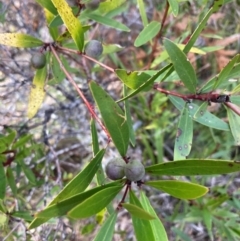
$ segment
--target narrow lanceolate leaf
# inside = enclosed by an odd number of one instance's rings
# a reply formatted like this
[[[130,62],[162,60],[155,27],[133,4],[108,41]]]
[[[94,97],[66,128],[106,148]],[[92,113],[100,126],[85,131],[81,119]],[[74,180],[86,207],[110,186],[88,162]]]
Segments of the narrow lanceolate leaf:
[[[229,173],[238,172],[240,171],[240,162],[228,161],[222,161],[211,159],[205,160],[193,159],[189,159],[187,160],[175,161],[163,163],[155,165],[150,166],[145,168],[146,172],[150,173],[151,174],[161,175],[180,176],[203,175],[208,175],[225,174]]]
[[[146,27],[146,26],[148,23],[147,15],[146,10],[144,3],[144,1],[142,0],[137,0],[138,7],[140,14],[142,22],[144,27]]]
[[[108,207],[107,206],[114,198],[120,191],[122,188],[122,186],[116,186],[114,187],[110,187],[100,191],[87,199],[71,210],[68,214],[69,217],[77,219],[80,218],[86,218],[98,213],[100,211],[104,208]]]
[[[161,27],[161,25],[160,23],[156,21],[153,21],[144,27],[144,28],[140,33],[136,39],[133,46],[138,47],[146,43],[154,38],[158,33]]]
[[[222,83],[223,82],[229,79],[228,78],[228,77],[235,64],[238,60],[240,55],[239,54],[237,55],[230,61],[229,62],[221,71],[219,74],[217,79],[215,83],[213,88],[214,90],[218,88]]]
[[[141,219],[150,220],[155,219],[155,217],[141,208],[136,205],[127,203],[122,203],[122,206],[126,209],[127,209],[130,214]]]
[[[145,182],[145,184],[153,187],[160,190],[170,194],[170,195],[180,199],[195,199],[200,197],[204,195],[208,192],[208,188],[194,183],[186,182],[175,180],[160,180],[158,181],[151,181]]]
[[[105,185],[94,188],[90,190],[73,196],[67,199],[65,199],[59,202],[54,204],[47,207],[42,211],[36,214],[38,215],[36,215],[41,221],[41,218],[46,221],[51,218],[66,215],[67,213],[78,205],[82,203],[86,200],[88,200],[96,194],[100,192],[113,187],[117,189],[117,188],[121,189],[123,185],[123,183],[119,181],[115,181],[117,182],[112,182]],[[29,228],[33,228],[37,226],[32,223],[31,223]],[[95,204],[98,203],[99,199]]]
[[[138,88],[147,81],[150,77],[151,76],[145,73],[146,72],[139,71],[127,72],[126,70],[122,69],[116,69],[115,72],[122,82],[127,86],[132,89],[136,89]],[[149,85],[148,90],[151,88]]]
[[[113,141],[113,142],[121,155],[125,157],[127,150],[129,142],[129,130],[125,115],[121,108],[115,102],[99,85],[94,82],[90,82],[90,88],[96,103],[98,107],[105,124],[108,131]]]
[[[174,160],[177,160],[185,158],[188,156],[191,150],[192,145],[193,129],[193,122],[191,117],[189,114],[188,105],[186,105],[182,112],[179,122],[176,136],[174,150]]]
[[[141,204],[144,209],[145,210],[155,217],[155,219],[150,221],[150,222],[153,232],[155,239],[155,241],[168,241],[168,238],[164,227],[161,221],[158,216],[154,210],[154,209],[149,201],[149,200],[146,196],[143,191],[141,191],[140,196],[140,200]]]
[[[169,4],[170,5],[174,16],[177,16],[178,14],[179,8],[179,4],[177,0],[168,0]]]
[[[99,12],[103,15],[104,15],[109,12],[117,8],[123,4],[123,3],[127,1],[125,0],[107,0],[103,2],[102,1],[99,7]]]
[[[54,15],[57,15],[58,14],[57,10],[53,4],[52,1],[46,0],[34,0],[42,6],[42,7],[46,9]]]
[[[82,26],[80,22],[74,15],[71,8],[69,6],[65,0],[52,0],[52,2],[57,9],[58,12],[71,35],[75,43],[79,50],[80,51],[82,51],[84,44],[84,32]]]
[[[31,88],[29,98],[28,107],[28,111],[27,115],[29,119],[33,118],[39,109],[43,102],[45,96],[45,92],[44,88],[47,71],[45,66],[44,68],[36,70],[36,71]]]
[[[11,189],[14,196],[18,195],[17,194],[17,188],[16,183],[11,167],[8,167],[7,170],[6,175],[8,182],[9,185]]]
[[[155,241],[155,239],[151,223],[154,220],[148,220],[137,218],[139,217],[132,216],[132,221],[134,229],[135,234],[138,241],[144,241],[148,240]],[[139,207],[139,208],[143,208],[139,200],[131,190],[130,193],[130,203]]]
[[[176,71],[181,80],[191,93],[196,93],[197,79],[195,71],[194,71],[193,67],[187,58],[187,57],[183,52],[176,44],[171,41],[167,39],[164,40],[164,45],[166,49],[173,64],[174,68]]]
[[[196,114],[198,111],[201,111],[201,109],[199,110],[199,106],[193,103],[191,103],[187,105],[189,110],[190,117],[194,119],[193,120],[198,122],[202,124],[211,128],[217,129],[225,131],[229,131],[230,130],[228,124],[221,119],[216,116],[212,114],[208,111],[206,111],[201,114]],[[174,96],[169,96],[170,101],[176,106],[174,107],[178,108],[181,112],[184,107],[185,109],[186,102],[179,98]]]
[[[6,177],[3,164],[1,162],[0,165],[0,199],[4,199],[6,191]]]
[[[76,195],[84,191],[87,187],[93,178],[98,169],[101,164],[101,161],[104,155],[105,151],[106,150],[102,150],[97,153],[97,154],[90,162],[85,169],[75,176],[53,200],[48,206],[48,207],[56,203],[71,197],[72,196]],[[29,228],[34,228],[40,225],[48,220],[49,219],[39,218],[35,218],[32,223],[31,223]]]
[[[0,35],[0,44],[1,44],[13,47],[31,48],[34,47],[42,46],[44,43],[40,40],[36,38],[26,34],[16,33],[3,33],[1,34]]]
[[[100,230],[99,231],[93,241],[112,241],[113,239],[113,237],[114,229],[117,217],[117,212],[113,212],[107,219],[104,223]]]
[[[228,118],[229,122],[231,131],[233,136],[236,143],[236,145],[240,145],[240,134],[239,130],[240,126],[240,116],[238,115],[230,109],[228,107],[227,110]]]

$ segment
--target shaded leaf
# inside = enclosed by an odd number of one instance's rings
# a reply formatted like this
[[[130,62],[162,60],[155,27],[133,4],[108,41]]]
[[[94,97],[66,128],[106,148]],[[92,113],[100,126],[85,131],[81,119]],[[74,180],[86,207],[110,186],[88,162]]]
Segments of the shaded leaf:
[[[45,95],[45,91],[44,89],[47,72],[46,65],[44,68],[36,70],[36,71],[31,88],[29,97],[28,106],[28,110],[27,115],[29,119],[33,118],[34,117],[41,106],[43,102]]]
[[[167,39],[164,39],[164,45],[166,49],[173,64],[174,68],[176,71],[181,80],[191,93],[195,93],[196,92],[197,80],[196,74],[191,64],[187,58],[187,57],[180,49],[176,44],[171,41]]]
[[[179,9],[179,5],[177,0],[168,0],[170,6],[172,10],[174,16],[176,17],[178,15]]]
[[[17,193],[17,188],[15,179],[13,175],[13,173],[11,167],[7,167],[6,175],[8,182],[9,185],[11,189],[14,196],[16,197]]]
[[[235,141],[236,145],[240,145],[240,134],[239,130],[240,126],[240,116],[238,115],[233,111],[229,108],[227,108],[228,119],[229,121],[231,131]]]
[[[150,166],[145,168],[146,172],[153,174],[162,175],[178,176],[201,175],[208,175],[225,174],[229,173],[238,172],[240,171],[240,162],[228,161],[220,160],[222,161],[211,159],[205,160],[193,159],[189,159],[187,160],[175,161],[163,163],[155,165]]]
[[[16,33],[1,33],[0,36],[0,44],[1,44],[13,47],[19,47],[28,48],[42,46],[44,43],[40,40],[36,38],[26,34]]]
[[[122,186],[116,186],[114,187],[110,187],[102,190],[93,195],[78,205],[69,212],[68,211],[68,216],[72,218],[78,219],[81,218],[86,218],[91,216],[97,213],[107,206],[114,198],[120,191],[122,188]]]
[[[11,216],[14,217],[23,219],[28,222],[31,222],[33,219],[33,215],[28,211],[13,211],[15,212],[11,213]]]
[[[35,0],[36,2],[40,4],[43,8],[45,8],[49,11],[54,15],[57,15],[58,14],[57,10],[53,4],[52,1],[46,0]]]
[[[90,82],[90,87],[91,91],[99,109],[107,129],[115,145],[119,152],[122,156],[125,156],[128,148],[129,140],[129,130],[128,125],[126,121],[125,115],[121,108],[115,102],[101,87],[94,82]]]
[[[71,8],[69,6],[65,0],[52,0],[52,2],[57,9],[58,12],[71,35],[79,51],[82,51],[84,44],[84,32],[82,26],[80,22],[74,15]]]
[[[4,199],[6,191],[6,177],[4,167],[2,163],[0,161],[0,199]]]
[[[140,14],[144,28],[148,23],[147,15],[146,13],[146,9],[144,5],[144,1],[142,0],[137,0],[137,2]]]
[[[194,183],[186,182],[175,180],[161,180],[157,181],[149,181],[145,182],[145,185],[148,185],[165,192],[170,194],[170,195],[180,199],[196,199],[204,195],[208,192],[208,188]]]
[[[126,209],[127,209],[130,214],[141,219],[150,220],[155,219],[155,217],[151,215],[151,214],[147,212],[143,209],[133,204],[125,203],[120,204]]]
[[[134,46],[137,47],[138,47],[146,43],[154,38],[158,33],[160,31],[161,25],[160,23],[156,21],[152,21],[152,22],[145,26],[144,28],[139,34],[134,43]]]
[[[107,0],[103,2],[102,1],[99,7],[99,12],[104,15],[105,14],[117,8],[123,4],[123,3],[127,1],[125,0]]]
[[[191,150],[192,145],[193,129],[193,122],[191,117],[189,114],[189,109],[187,105],[186,105],[184,109],[183,108],[182,113],[179,121],[177,133],[175,141],[174,152],[174,160],[181,159],[182,159],[187,156],[188,156]]]
[[[154,210],[154,209],[149,201],[149,200],[146,196],[142,190],[140,193],[140,201],[143,208],[148,212],[155,217],[155,219],[150,221],[150,222],[153,232],[155,240],[156,241],[168,241],[168,238],[164,227],[161,221],[158,216]]]
[[[116,69],[115,72],[117,75],[125,85],[132,89],[136,89],[138,88],[146,82],[150,77],[150,75],[146,74],[147,73],[141,71],[137,71],[127,72],[126,70],[122,69]],[[148,88],[145,90],[149,90],[151,88],[149,85]]]
[[[117,212],[113,212],[107,219],[104,223],[100,230],[99,231],[93,241],[112,241],[113,237],[114,230],[117,217]]]

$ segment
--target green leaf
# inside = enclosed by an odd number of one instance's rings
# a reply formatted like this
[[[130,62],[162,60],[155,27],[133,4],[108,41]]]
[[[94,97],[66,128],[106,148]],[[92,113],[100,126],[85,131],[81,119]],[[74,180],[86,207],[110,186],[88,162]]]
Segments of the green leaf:
[[[40,217],[41,218],[43,218],[44,222],[53,217],[61,216],[65,215],[71,210],[80,204],[92,197],[96,194],[100,192],[110,188],[121,189],[123,185],[122,186],[122,181],[117,181],[115,182],[109,183],[105,185],[97,187],[85,192],[75,195],[63,200],[50,205],[36,215],[41,221]],[[32,228],[37,227],[31,223],[29,228]],[[99,200],[94,204],[97,206],[96,204]],[[103,206],[103,208],[98,211],[100,211],[104,208]],[[39,225],[40,224],[36,225],[39,226]]]
[[[133,204],[125,203],[120,204],[126,209],[127,209],[130,214],[141,219],[150,220],[155,219],[155,217],[149,213],[147,212],[143,209]]]
[[[147,87],[152,86],[155,80],[166,71],[173,65],[171,64],[168,65],[161,69],[156,73],[152,76],[144,83],[137,89],[131,93],[127,96],[126,96],[123,98],[117,101],[118,102],[125,101],[123,100],[129,99],[129,98],[134,96],[141,91],[146,89]]]
[[[189,112],[190,115],[193,120],[198,122],[202,124],[211,128],[217,129],[225,131],[229,131],[230,130],[228,124],[223,121],[223,120],[210,113],[209,111],[206,111],[202,114],[204,115],[196,115],[197,111],[199,110],[199,106],[193,103],[189,103],[191,104],[188,104]],[[169,96],[169,98],[171,101],[175,106],[177,108],[181,111],[184,107],[186,103],[186,102],[179,98],[174,96]]]
[[[90,123],[91,129],[92,142],[92,146],[93,154],[96,155],[99,151],[100,147],[99,149],[98,136],[97,131],[95,123],[95,120],[92,118]]]
[[[103,15],[117,8],[123,4],[123,3],[127,1],[125,0],[107,0],[103,2],[102,1],[99,7],[99,12]]]
[[[158,33],[160,31],[161,25],[160,23],[156,21],[153,21],[144,27],[144,28],[139,34],[134,43],[134,46],[137,47],[138,47],[146,43],[154,38]]]
[[[84,42],[84,33],[83,28],[80,22],[74,15],[71,8],[69,6],[65,0],[52,0],[52,2],[57,9],[58,12],[71,35],[79,51],[81,51],[83,50]]]
[[[83,170],[72,179],[56,197],[50,203],[47,208],[52,205],[56,203],[60,202],[70,197],[80,193],[84,191],[90,183],[98,169],[105,152],[105,150],[100,150],[97,154],[91,161],[84,170]],[[39,218],[35,218],[31,224],[30,224],[29,228],[33,228],[37,227],[48,220],[49,219]]]
[[[42,46],[44,43],[40,40],[36,38],[26,34],[16,33],[1,33],[0,36],[0,44],[1,44],[13,47],[31,48],[34,47]]]
[[[31,222],[33,219],[33,215],[28,211],[15,211],[9,215],[13,216],[12,217],[20,218],[26,220],[24,221]]]
[[[147,15],[146,13],[146,9],[144,5],[144,1],[142,0],[137,0],[138,7],[142,21],[144,27],[146,27],[148,23]]]
[[[36,2],[40,4],[43,8],[45,8],[54,15],[57,15],[58,14],[57,10],[53,4],[52,1],[46,0],[35,0]]]
[[[36,180],[35,176],[33,172],[30,168],[30,167],[26,165],[24,161],[21,159],[19,159],[18,162],[22,168],[23,171],[26,177],[32,185],[36,185]]]
[[[155,239],[151,223],[154,220],[148,220],[137,218],[139,217],[132,216],[132,221],[134,229],[134,233],[135,231],[137,241],[144,241],[148,240],[155,241]],[[139,208],[143,208],[139,200],[131,190],[130,193],[130,203],[139,207]]]
[[[196,74],[191,64],[187,58],[187,57],[180,49],[176,44],[171,41],[167,39],[164,39],[164,45],[167,51],[175,69],[181,80],[191,93],[196,93],[197,79]]]
[[[210,237],[210,240],[215,240],[213,239],[212,224],[212,217],[213,217],[211,212],[206,208],[205,207],[200,211],[202,211],[203,221],[207,229],[208,233]]]
[[[240,134],[239,130],[240,126],[240,116],[238,115],[233,111],[229,108],[227,108],[228,119],[229,121],[231,131],[235,141],[236,145],[240,145]]]
[[[65,74],[60,66],[60,65],[57,60],[55,56],[52,56],[52,60],[51,64],[53,76],[54,76],[54,80],[53,81],[52,80],[50,84],[59,84],[64,80],[65,76]],[[61,55],[60,57],[59,55],[61,62],[62,62],[64,67],[67,69],[67,62],[65,58]],[[49,82],[48,83],[49,85]]]
[[[95,102],[96,102],[107,129],[115,145],[119,152],[122,156],[125,156],[128,148],[129,142],[129,130],[128,125],[126,121],[124,112],[122,110],[108,94],[98,85],[94,82],[90,82],[90,88],[94,98]]]
[[[84,191],[88,186],[91,182],[98,169],[101,164],[102,159],[105,153],[105,149],[101,149],[96,155],[83,170],[72,179],[64,188],[54,199],[49,205],[56,203],[75,195]]]
[[[125,25],[111,18],[105,17],[107,16],[103,16],[93,13],[88,13],[86,16],[86,17],[95,21],[103,25],[108,26],[121,31],[130,32],[130,29]]]
[[[114,187],[110,187],[102,190],[93,195],[84,201],[74,208],[69,212],[68,211],[68,216],[75,219],[84,218],[90,217],[91,216],[97,213],[107,206],[114,198],[120,191],[122,188],[122,186],[116,186]]]
[[[164,227],[161,221],[151,205],[148,198],[146,196],[142,190],[140,193],[140,200],[141,204],[144,209],[145,210],[155,217],[155,219],[150,221],[151,226],[153,231],[153,236],[154,234],[155,241],[168,241],[168,238]]]
[[[15,149],[21,147],[23,147],[30,139],[31,141],[32,135],[33,134],[30,134],[22,136],[14,143],[12,148]]]
[[[8,183],[12,191],[14,196],[16,197],[17,193],[17,188],[15,179],[13,175],[13,173],[11,167],[8,167],[6,172],[6,176],[8,181]]]
[[[210,175],[225,174],[229,173],[238,172],[240,171],[240,162],[228,161],[213,159],[202,160],[196,159],[189,159],[187,160],[175,161],[163,163],[155,165],[150,166],[145,168],[146,172],[153,174],[162,175],[179,176],[202,175]]]
[[[147,81],[150,77],[150,75],[146,74],[147,73],[141,71],[137,71],[127,72],[126,70],[122,69],[116,69],[115,72],[122,82],[127,86],[132,89],[137,89],[142,85],[147,82]],[[147,90],[151,89],[150,88],[150,86],[148,86]]]
[[[3,164],[0,162],[0,199],[4,199],[6,191],[6,177]]]
[[[149,181],[145,182],[145,185],[148,185],[165,192],[170,194],[170,195],[180,199],[196,199],[204,195],[208,192],[208,188],[194,183],[186,182],[175,180],[161,180],[157,181]]]
[[[189,109],[187,103],[182,111],[182,113],[179,121],[177,133],[175,141],[174,152],[174,160],[186,158],[189,154],[191,150],[192,145],[193,131],[193,122],[191,117],[189,113]]]
[[[36,72],[33,81],[29,96],[28,109],[27,115],[29,119],[33,118],[34,117],[41,106],[43,102],[45,95],[45,90],[44,90],[46,75],[47,77],[47,70],[46,65],[44,68],[36,70]]]
[[[113,237],[114,230],[117,217],[117,212],[113,212],[107,219],[104,223],[102,227],[100,229],[93,241],[112,241]]]
[[[177,0],[168,0],[170,6],[172,10],[174,16],[176,17],[178,15],[179,9],[179,4]]]

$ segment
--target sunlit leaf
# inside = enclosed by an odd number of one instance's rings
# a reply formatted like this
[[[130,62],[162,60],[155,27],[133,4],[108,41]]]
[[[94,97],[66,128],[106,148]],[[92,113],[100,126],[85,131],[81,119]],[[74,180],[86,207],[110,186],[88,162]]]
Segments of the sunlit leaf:
[[[94,98],[100,111],[102,117],[112,139],[115,145],[119,152],[122,156],[125,156],[128,148],[129,140],[129,130],[124,113],[117,103],[97,84],[95,82],[91,82],[90,84],[90,88]]]
[[[187,104],[186,105],[181,114],[181,115],[178,126],[175,142],[174,151],[174,160],[183,159],[184,157],[186,158],[189,154],[191,150],[192,145],[193,129],[193,122],[191,117],[189,114],[189,110]]]
[[[157,181],[149,181],[145,182],[145,184],[165,192],[177,198],[182,199],[196,199],[204,195],[208,192],[208,188],[194,183],[186,182],[175,180],[161,180]]]
[[[71,35],[79,51],[82,51],[84,44],[84,32],[82,26],[80,22],[74,15],[71,8],[69,6],[65,0],[52,0],[52,2],[57,9],[58,12]]]
[[[155,219],[155,217],[150,214],[143,209],[133,204],[126,203],[122,203],[122,206],[126,209],[127,209],[130,214],[141,219],[150,220]]]
[[[16,33],[1,33],[0,36],[0,44],[1,44],[13,47],[18,47],[29,48],[41,46],[44,44],[42,41],[36,38],[26,34]]]
[[[158,216],[154,210],[154,209],[150,203],[148,198],[146,196],[142,190],[140,193],[140,201],[143,208],[148,212],[155,217],[155,219],[150,221],[150,222],[153,232],[155,240],[156,241],[168,241],[168,238],[164,227],[161,221]]]
[[[103,2],[102,1],[99,7],[99,12],[104,15],[105,14],[117,8],[123,4],[123,3],[127,1],[125,0],[107,0]]]
[[[126,70],[122,69],[116,69],[115,72],[117,75],[125,85],[132,89],[136,89],[138,88],[146,82],[150,77],[150,75],[149,75],[144,72],[140,71],[136,71],[128,72]],[[147,90],[151,89],[149,85]]]
[[[111,214],[104,223],[102,227],[100,229],[93,241],[112,241],[113,237],[114,230],[117,217],[117,212],[115,212]]]
[[[44,89],[47,72],[46,65],[44,68],[36,70],[36,71],[32,84],[29,97],[28,107],[28,111],[27,115],[29,119],[33,118],[34,117],[41,106],[43,102],[45,95],[45,91]]]
[[[84,218],[90,217],[91,216],[97,213],[107,206],[114,198],[120,191],[122,188],[122,186],[117,186],[113,187],[110,187],[102,190],[93,195],[78,205],[69,212],[68,211],[68,216],[75,219]]]
[[[147,26],[148,22],[146,10],[144,3],[144,1],[142,0],[137,0],[137,2],[139,10],[143,25],[145,27]]]
[[[153,174],[160,175],[180,176],[201,175],[208,175],[225,174],[229,173],[238,172],[240,171],[240,162],[228,161],[220,160],[222,161],[211,159],[204,160],[198,159],[189,159],[187,160],[175,161],[163,163],[155,165],[150,166],[145,168],[146,172]]]
[[[12,218],[13,217],[20,218],[28,222],[31,222],[33,219],[33,215],[28,211],[15,211],[11,213]]]
[[[161,27],[161,25],[160,23],[156,21],[153,21],[147,25],[146,26],[139,34],[134,43],[134,46],[137,47],[138,47],[146,43],[154,38],[158,33]]]
[[[170,6],[172,10],[174,16],[176,17],[178,14],[179,8],[179,4],[177,0],[168,0]]]
[[[171,41],[167,39],[164,39],[164,45],[167,51],[175,69],[179,76],[181,80],[191,93],[196,93],[197,79],[196,74],[193,68],[193,67],[187,58],[187,57],[179,48],[176,44]]]

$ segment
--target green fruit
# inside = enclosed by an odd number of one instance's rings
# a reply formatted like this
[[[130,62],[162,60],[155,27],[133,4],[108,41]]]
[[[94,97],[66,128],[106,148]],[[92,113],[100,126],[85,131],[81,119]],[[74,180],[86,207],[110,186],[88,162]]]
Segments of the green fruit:
[[[131,160],[132,161],[128,161],[130,162],[126,164],[125,170],[125,174],[128,180],[133,181],[139,181],[144,177],[145,173],[145,169],[143,165],[140,161],[135,160]]]
[[[109,179],[113,180],[117,180],[122,179],[125,175],[124,169],[125,169],[126,164],[122,158],[116,158],[110,161],[109,161],[106,167],[106,175],[107,175]]]
[[[31,60],[31,64],[34,68],[39,69],[43,68],[46,64],[46,56],[44,54],[40,53],[36,53],[32,56]]]
[[[86,8],[92,10],[96,10],[98,8],[100,1],[98,0],[91,0],[86,4]]]
[[[102,54],[103,50],[103,48],[102,43],[96,40],[92,40],[88,42],[85,47],[85,51],[86,55],[87,55],[93,58],[97,58]]]

